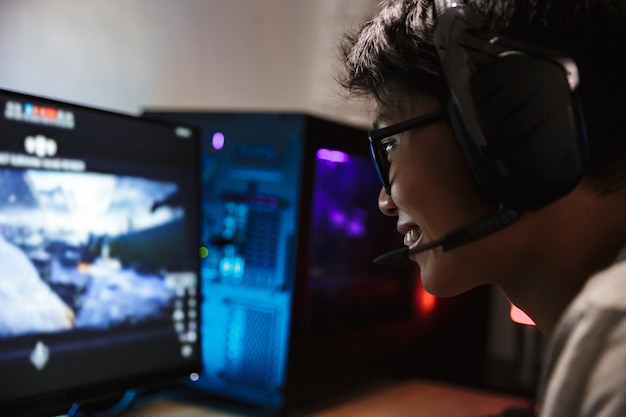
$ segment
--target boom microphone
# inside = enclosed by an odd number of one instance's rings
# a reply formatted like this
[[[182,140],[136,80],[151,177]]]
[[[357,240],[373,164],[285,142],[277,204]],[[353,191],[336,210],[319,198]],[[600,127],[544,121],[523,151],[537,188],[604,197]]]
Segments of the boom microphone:
[[[515,222],[521,215],[522,211],[499,208],[497,211],[475,222],[449,232],[442,238],[422,245],[418,245],[412,248],[404,247],[384,254],[374,259],[374,263],[381,266],[394,266],[408,261],[411,254],[422,252],[442,245],[443,252],[474,241],[491,234]]]

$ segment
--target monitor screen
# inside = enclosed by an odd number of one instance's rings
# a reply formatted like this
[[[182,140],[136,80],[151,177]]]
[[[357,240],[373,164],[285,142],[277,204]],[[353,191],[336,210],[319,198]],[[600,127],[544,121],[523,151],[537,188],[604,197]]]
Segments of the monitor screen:
[[[98,400],[121,396],[129,390],[177,381],[201,368],[199,328],[198,230],[199,179],[198,134],[195,129],[179,124],[161,122],[0,90],[0,293],[0,408],[2,416],[51,415]]]

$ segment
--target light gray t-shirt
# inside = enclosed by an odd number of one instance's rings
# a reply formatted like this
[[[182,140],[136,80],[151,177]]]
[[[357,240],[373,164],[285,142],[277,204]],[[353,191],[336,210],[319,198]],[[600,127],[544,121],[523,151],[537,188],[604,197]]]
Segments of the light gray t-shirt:
[[[560,320],[554,335],[549,344],[541,383],[538,396],[540,417],[626,417],[626,261],[620,261],[609,268],[591,277],[582,290],[569,306]]]

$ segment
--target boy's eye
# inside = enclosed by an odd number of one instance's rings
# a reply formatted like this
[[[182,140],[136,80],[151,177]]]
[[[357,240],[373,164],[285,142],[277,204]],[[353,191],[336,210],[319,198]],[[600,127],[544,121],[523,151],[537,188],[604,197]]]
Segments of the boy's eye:
[[[393,150],[395,146],[396,142],[395,138],[391,137],[390,138],[386,138],[381,141],[381,148],[385,155],[389,155]]]

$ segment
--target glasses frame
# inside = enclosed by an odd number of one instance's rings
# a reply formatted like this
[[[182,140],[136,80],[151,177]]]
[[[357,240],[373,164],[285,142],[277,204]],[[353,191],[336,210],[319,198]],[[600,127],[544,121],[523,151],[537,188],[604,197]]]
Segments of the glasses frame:
[[[389,137],[439,120],[449,115],[448,110],[443,109],[435,112],[413,118],[388,126],[379,129],[373,130],[367,132],[369,141],[370,153],[379,178],[387,194],[391,195],[391,185],[389,179],[389,175],[390,163],[383,149],[382,140]]]

